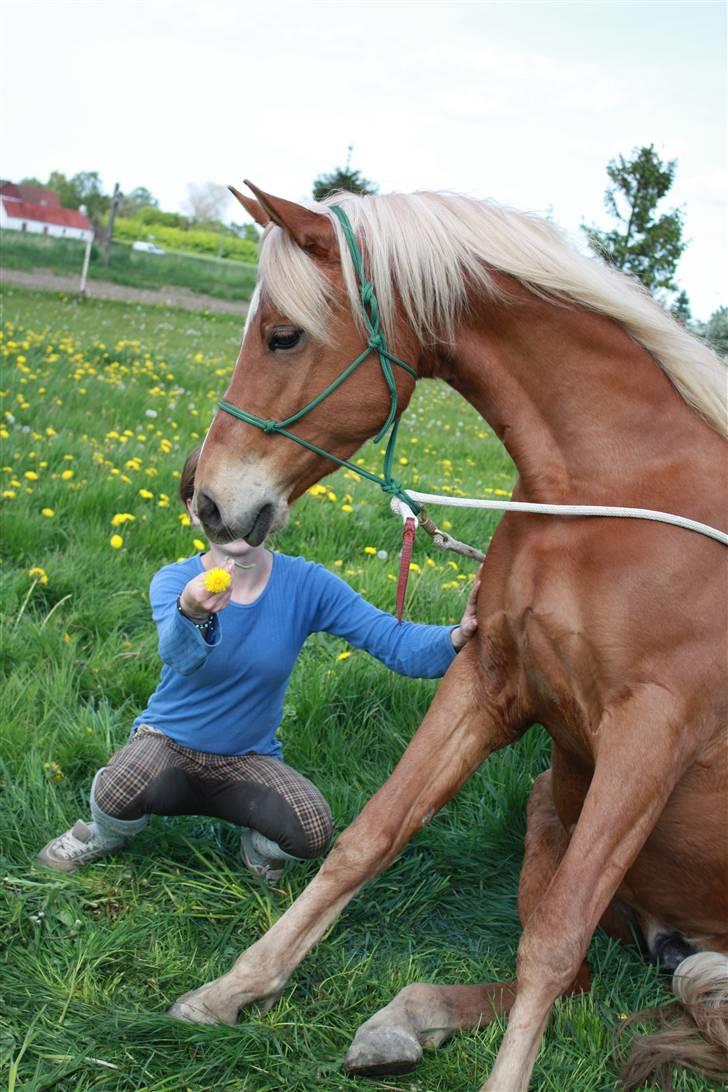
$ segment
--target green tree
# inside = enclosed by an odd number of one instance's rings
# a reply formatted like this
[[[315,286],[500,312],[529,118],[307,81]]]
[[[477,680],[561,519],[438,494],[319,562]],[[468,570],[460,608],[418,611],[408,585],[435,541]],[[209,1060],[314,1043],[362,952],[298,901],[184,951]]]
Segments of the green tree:
[[[703,335],[716,351],[724,355],[728,355],[728,306],[722,306],[713,312],[702,330]]]
[[[75,174],[71,180],[71,183],[79,197],[79,205],[84,205],[91,220],[98,223],[100,219],[108,210],[110,203],[110,197],[104,194],[98,172],[94,171],[85,171]]]
[[[689,326],[691,322],[692,316],[689,298],[684,288],[678,294],[672,305],[671,310],[672,314],[685,326]]]
[[[630,160],[620,156],[608,163],[607,173],[611,181],[605,192],[604,202],[606,210],[616,221],[616,227],[611,230],[602,230],[594,226],[582,225],[591,248],[621,270],[636,277],[652,292],[678,291],[674,276],[677,264],[687,244],[682,237],[682,214],[680,208],[659,214],[656,207],[672,186],[677,161],[662,162],[656,152],[654,145],[634,149]]]
[[[159,209],[159,202],[147,188],[143,186],[139,186],[123,196],[119,209],[119,215],[127,217],[133,217],[139,211],[143,209]]]
[[[68,179],[62,172],[56,171],[52,171],[46,184],[48,188],[58,193],[61,206],[65,208],[78,209],[82,200],[72,180]]]
[[[352,168],[351,163],[352,146],[349,145],[345,167],[336,167],[333,172],[319,175],[313,182],[312,193],[315,200],[321,200],[332,193],[341,190],[363,194],[374,194],[378,192],[378,186],[363,176],[360,171]]]

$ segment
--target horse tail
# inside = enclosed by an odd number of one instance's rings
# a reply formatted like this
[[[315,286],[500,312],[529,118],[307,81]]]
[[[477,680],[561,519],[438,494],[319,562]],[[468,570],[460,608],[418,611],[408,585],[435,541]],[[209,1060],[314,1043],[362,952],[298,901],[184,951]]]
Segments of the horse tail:
[[[677,1065],[692,1069],[708,1078],[725,1079],[728,1075],[728,956],[717,952],[699,952],[683,960],[675,970],[671,987],[679,1000],[653,1009],[643,1011],[630,1018],[627,1025],[653,1018],[661,1028],[653,1034],[636,1036],[632,1043],[631,1053],[622,1068],[621,1076],[626,1092],[637,1087],[653,1076],[663,1089],[672,1089],[671,1075],[673,1066]]]

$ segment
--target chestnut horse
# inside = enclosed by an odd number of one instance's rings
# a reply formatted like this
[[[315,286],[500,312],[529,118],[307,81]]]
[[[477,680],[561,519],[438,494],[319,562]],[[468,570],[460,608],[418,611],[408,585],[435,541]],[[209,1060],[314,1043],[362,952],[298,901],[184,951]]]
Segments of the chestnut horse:
[[[478,598],[479,632],[451,665],[421,726],[391,776],[338,841],[313,881],[277,923],[220,978],[179,999],[171,1014],[190,1021],[234,1023],[243,1004],[277,998],[292,972],[360,887],[384,869],[492,752],[513,742],[538,721],[553,740],[552,767],[533,784],[518,902],[523,925],[515,983],[408,987],[360,1029],[345,1064],[354,1073],[401,1071],[415,1064],[423,1046],[510,1010],[507,1030],[485,1090],[525,1091],[551,1007],[558,996],[589,988],[586,951],[598,924],[625,941],[639,934],[651,956],[672,968],[686,1004],[697,997],[725,1005],[728,984],[727,695],[728,551],[717,541],[676,527],[636,520],[560,518],[508,513],[489,547]],[[284,523],[290,503],[333,468],[324,451],[344,460],[408,404],[417,378],[443,378],[481,413],[509,451],[519,474],[514,500],[647,507],[684,515],[725,530],[728,507],[726,368],[717,357],[662,310],[640,286],[596,260],[580,255],[546,222],[488,203],[445,194],[366,196],[340,194],[307,208],[251,188],[258,200],[236,195],[265,230],[257,289],[226,400],[249,420],[220,411],[210,427],[197,473],[196,508],[212,541],[241,537],[256,545]],[[375,298],[388,348],[411,367],[386,368],[376,335],[371,355],[338,386],[335,378],[367,348],[367,311]],[[717,1072],[728,1033],[712,1008],[713,1056],[703,1039],[705,1072]],[[336,205],[344,209],[363,254],[367,281],[360,287]],[[311,446],[300,446],[274,429],[281,422]]]

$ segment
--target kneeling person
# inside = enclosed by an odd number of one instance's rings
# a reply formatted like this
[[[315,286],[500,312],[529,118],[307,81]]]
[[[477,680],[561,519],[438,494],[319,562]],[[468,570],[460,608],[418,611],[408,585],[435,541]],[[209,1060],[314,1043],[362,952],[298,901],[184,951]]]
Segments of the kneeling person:
[[[246,867],[269,881],[277,880],[287,860],[316,858],[326,852],[334,832],[329,805],[312,782],[283,762],[281,744],[276,737],[288,683],[301,647],[310,633],[326,631],[374,655],[395,672],[414,677],[440,677],[476,629],[475,602],[478,579],[458,627],[402,623],[368,603],[343,581],[320,565],[236,540],[162,568],[151,581],[150,596],[163,664],[159,684],[134,724],[130,741],[94,777],[90,796],[91,822],[81,821],[46,845],[39,855],[41,863],[66,873],[120,848],[147,825],[150,815],[202,815],[226,820],[241,826],[240,853]],[[180,496],[196,526],[200,526],[191,506],[199,448],[188,457],[180,481]],[[205,585],[208,572],[221,567],[232,579],[223,591],[214,593]]]

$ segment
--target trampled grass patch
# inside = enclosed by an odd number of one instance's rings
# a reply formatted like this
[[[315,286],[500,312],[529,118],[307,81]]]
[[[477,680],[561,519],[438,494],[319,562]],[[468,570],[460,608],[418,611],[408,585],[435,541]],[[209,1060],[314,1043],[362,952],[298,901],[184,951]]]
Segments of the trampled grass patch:
[[[237,318],[49,296],[11,289],[3,297],[2,465],[3,553],[0,581],[3,699],[0,722],[3,968],[0,1053],[9,1089],[210,1090],[333,1090],[382,1087],[412,1092],[477,1089],[495,1056],[503,1025],[455,1037],[411,1075],[374,1082],[344,1078],[339,1063],[357,1025],[411,980],[479,981],[511,978],[519,932],[516,905],[525,805],[532,779],[548,762],[547,739],[538,729],[488,763],[386,872],[361,893],[293,978],[279,1003],[265,1016],[254,1006],[233,1029],[186,1026],[165,1018],[165,1009],[180,993],[220,973],[283,912],[316,871],[314,864],[291,868],[271,891],[237,866],[235,829],[200,818],[158,819],[126,851],[66,878],[34,867],[34,855],[47,839],[86,813],[91,775],[126,738],[132,719],[157,682],[156,640],[148,609],[147,582],[160,565],[195,552],[195,534],[174,497],[184,454],[202,437],[234,363],[241,332]],[[292,681],[281,729],[288,760],[315,780],[331,803],[340,829],[350,822],[395,764],[430,702],[436,684],[397,678],[368,657],[325,635],[308,642]],[[540,1090],[598,1092],[616,1087],[611,1038],[621,1015],[669,997],[654,970],[601,935],[590,950],[595,985],[590,996],[556,1004],[532,1085]],[[378,489],[341,470],[300,500],[276,546],[322,561],[382,608],[393,609],[400,527]],[[401,428],[399,476],[414,487],[479,495],[509,494],[514,470],[489,429],[466,404],[440,384],[422,384]],[[437,552],[417,537],[407,615],[420,621],[445,622],[458,618],[476,566]],[[486,545],[498,519],[493,514],[443,513],[461,539]],[[675,1088],[695,1092],[710,1085],[680,1073]],[[380,451],[372,443],[356,457],[378,471]]]

